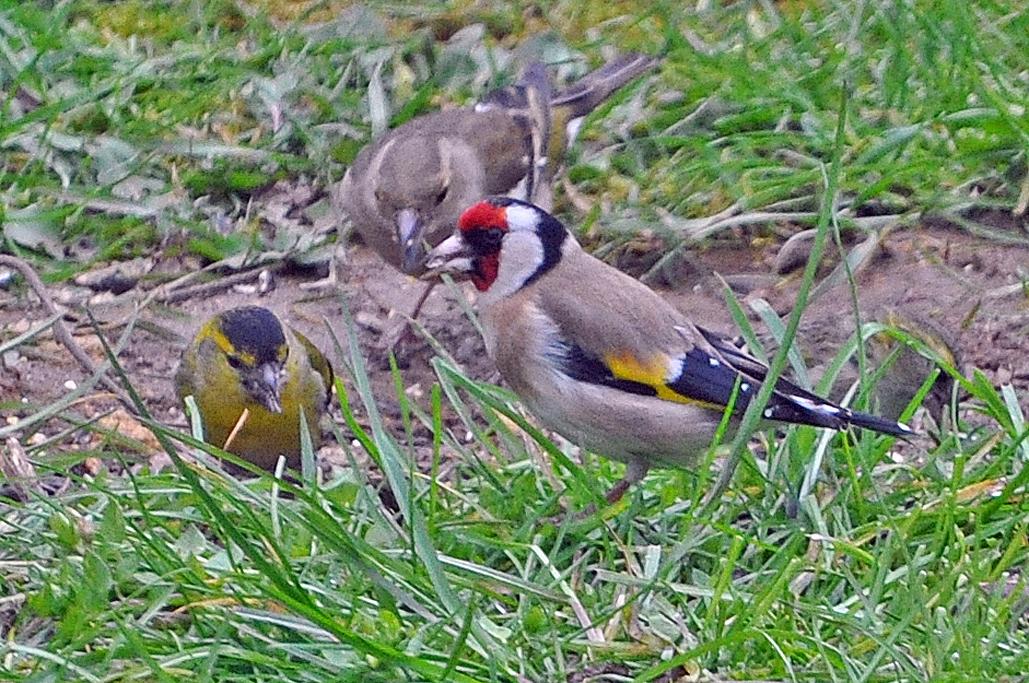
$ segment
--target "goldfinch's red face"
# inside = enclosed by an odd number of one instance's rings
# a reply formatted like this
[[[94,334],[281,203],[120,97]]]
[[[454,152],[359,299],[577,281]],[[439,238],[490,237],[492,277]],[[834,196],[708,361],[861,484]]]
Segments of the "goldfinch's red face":
[[[429,255],[428,266],[433,273],[447,272],[469,277],[481,292],[489,291],[501,276],[511,280],[501,288],[505,291],[514,291],[531,281],[560,261],[560,248],[568,233],[559,222],[532,204],[504,197],[485,199],[465,210],[460,217],[455,234],[436,247]],[[506,276],[501,272],[503,260]]]
[[[431,274],[446,272],[471,279],[479,291],[487,291],[498,276],[503,237],[508,233],[507,207],[490,201],[482,201],[465,210],[458,221],[458,231],[431,251],[428,257],[428,266]]]
[[[478,291],[487,291],[498,277],[503,238],[508,231],[507,214],[507,207],[496,205],[485,200],[469,208],[461,215],[458,224],[460,238],[472,257],[472,269],[469,274]]]

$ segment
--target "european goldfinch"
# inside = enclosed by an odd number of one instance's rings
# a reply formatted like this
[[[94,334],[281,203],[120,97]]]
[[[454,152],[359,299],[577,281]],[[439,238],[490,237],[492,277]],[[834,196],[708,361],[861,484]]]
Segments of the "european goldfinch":
[[[503,378],[544,424],[585,449],[628,463],[625,478],[607,495],[615,501],[653,465],[688,467],[708,448],[734,388],[738,386],[735,414],[742,413],[766,376],[767,368],[726,339],[695,324],[646,286],[585,252],[560,222],[535,205],[499,196],[479,202],[461,214],[455,233],[429,253],[429,269],[469,277],[479,291],[478,305],[487,350]],[[843,408],[780,378],[763,415],[770,422],[798,423],[840,430],[852,425],[899,437],[912,433],[906,425]]]
[[[176,393],[181,400],[193,395],[202,419],[207,442],[223,446],[246,408],[248,417],[229,445],[228,450],[260,467],[272,470],[281,454],[290,466],[297,466],[300,454],[300,416],[302,410],[315,443],[320,435],[318,421],[326,408],[333,377],[331,367],[323,355],[305,336],[283,325],[275,314],[261,306],[243,306],[221,312],[202,325],[192,342],[185,348],[175,378]]]
[[[414,118],[363,148],[333,193],[333,206],[350,217],[356,231],[386,262],[405,273],[415,275],[424,272],[425,244],[435,246],[450,234],[461,210],[488,194],[516,193],[522,198],[537,201],[545,190],[543,186],[572,140],[585,116],[615,91],[657,64],[655,58],[629,53],[592,72],[566,90],[552,95],[546,71],[538,64],[529,68],[518,85],[489,94],[476,108],[444,110]]]

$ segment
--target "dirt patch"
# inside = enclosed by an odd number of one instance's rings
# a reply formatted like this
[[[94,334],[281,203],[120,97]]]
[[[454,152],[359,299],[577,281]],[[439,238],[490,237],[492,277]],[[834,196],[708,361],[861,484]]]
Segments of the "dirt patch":
[[[995,383],[1012,383],[1024,407],[1029,408],[1029,302],[1021,284],[1029,267],[1029,248],[984,240],[948,226],[928,225],[895,233],[886,240],[880,253],[856,276],[862,313],[866,321],[891,308],[932,323],[946,334],[961,358],[965,372],[978,367]],[[279,277],[275,288],[264,296],[229,291],[145,311],[120,360],[155,416],[172,424],[185,425],[171,382],[182,346],[202,321],[219,310],[244,303],[258,303],[273,310],[311,338],[339,368],[345,368],[325,321],[335,330],[346,351],[346,339],[342,326],[344,300],[357,322],[357,331],[382,413],[401,433],[399,404],[383,347],[385,334],[400,318],[396,312],[410,310],[424,285],[386,267],[360,245],[350,250],[339,292],[316,297],[300,288],[303,278]],[[745,248],[737,244],[716,245],[690,253],[684,282],[664,293],[674,305],[711,329],[735,333],[714,271],[735,285],[743,297],[765,297],[780,314],[787,313],[794,299],[799,278],[769,276],[779,243]],[[0,381],[4,418],[28,415],[32,408],[57,400],[84,379],[81,371],[64,350],[48,335],[7,355]],[[497,382],[497,376],[471,323],[464,316],[454,296],[474,297],[437,287],[422,312],[421,323],[474,378]],[[812,360],[831,357],[853,331],[855,322],[846,285],[824,292],[806,311],[798,339],[805,356]],[[409,397],[424,402],[435,379],[429,362],[434,353],[425,343],[410,344],[401,372]],[[46,318],[40,305],[0,291],[0,327],[3,340]],[[110,400],[87,400],[80,407],[86,417],[111,407]],[[89,330],[79,327],[80,340],[96,358],[102,357],[98,343],[89,343]],[[416,452],[422,452],[430,442],[430,434],[415,431]],[[344,460],[338,445],[324,448],[323,457]]]

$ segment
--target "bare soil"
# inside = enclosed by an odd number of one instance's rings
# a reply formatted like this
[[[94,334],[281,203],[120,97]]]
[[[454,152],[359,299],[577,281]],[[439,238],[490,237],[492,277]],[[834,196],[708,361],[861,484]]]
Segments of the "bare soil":
[[[889,235],[877,256],[856,275],[861,309],[866,321],[892,308],[942,329],[961,360],[963,372],[981,369],[994,383],[1012,383],[1025,409],[1029,409],[1029,300],[1021,285],[1029,268],[1029,248],[982,239],[949,225],[925,224]],[[410,310],[425,284],[396,273],[359,245],[350,249],[338,292],[321,296],[302,289],[303,277],[278,276],[274,289],[262,296],[232,289],[168,306],[151,306],[143,314],[119,360],[156,418],[184,427],[184,418],[173,393],[172,379],[181,349],[201,322],[219,310],[245,303],[257,303],[272,309],[320,346],[338,370],[347,366],[338,354],[329,327],[336,331],[346,355],[346,337],[342,325],[344,300],[355,320],[380,408],[388,420],[399,420],[399,405],[383,347],[389,331]],[[735,334],[715,272],[735,285],[740,298],[763,296],[784,316],[794,301],[799,276],[773,276],[771,264],[781,244],[765,241],[761,247],[746,246],[742,237],[688,253],[676,286],[662,291],[674,305],[709,328]],[[67,352],[48,334],[6,355],[0,378],[0,403],[8,423],[68,393],[69,382],[81,383],[84,374]],[[470,288],[462,293],[437,286],[424,308],[419,321],[474,378],[499,381],[479,338],[455,301],[455,295],[474,299]],[[846,285],[825,292],[806,310],[798,341],[807,358],[830,357],[853,331],[855,322]],[[0,291],[0,342],[47,318],[40,303],[30,294]],[[424,401],[435,378],[429,362],[434,352],[420,339],[406,342],[401,372],[410,398]],[[110,398],[98,395],[75,406],[86,418],[111,408]],[[76,337],[98,362],[103,356],[87,325],[79,324]],[[340,446],[328,443],[322,457],[343,463]],[[640,270],[640,264],[615,257],[616,264],[631,272]],[[67,425],[52,423],[43,430],[52,435]],[[428,434],[416,434],[417,442],[428,444]]]

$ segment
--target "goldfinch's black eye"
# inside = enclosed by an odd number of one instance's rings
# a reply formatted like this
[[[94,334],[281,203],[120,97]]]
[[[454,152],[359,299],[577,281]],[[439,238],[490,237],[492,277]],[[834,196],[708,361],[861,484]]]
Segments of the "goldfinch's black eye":
[[[464,239],[477,253],[492,253],[498,251],[501,247],[502,241],[506,231],[501,228],[491,228],[482,227],[468,231],[463,234]]]
[[[236,356],[228,355],[227,360],[230,366],[234,369],[239,370],[243,368],[244,364],[240,358]]]

